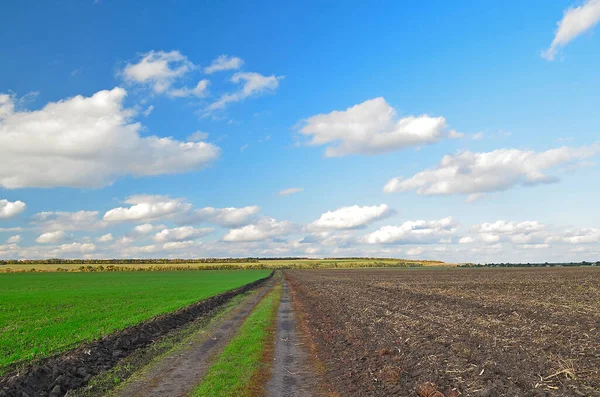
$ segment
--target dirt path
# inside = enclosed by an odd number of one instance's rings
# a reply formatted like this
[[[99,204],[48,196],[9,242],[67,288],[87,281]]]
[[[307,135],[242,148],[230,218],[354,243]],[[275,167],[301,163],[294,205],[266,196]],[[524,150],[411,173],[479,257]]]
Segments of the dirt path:
[[[272,279],[226,314],[214,324],[185,341],[186,345],[174,351],[144,370],[143,374],[133,379],[109,395],[117,397],[185,396],[196,386],[218,353],[221,352],[259,300],[270,288],[273,284]]]
[[[288,284],[284,278],[281,300],[278,310],[275,352],[271,378],[267,384],[267,396],[276,397],[313,396],[316,385],[315,377],[309,364],[308,355],[301,340],[291,302]]]

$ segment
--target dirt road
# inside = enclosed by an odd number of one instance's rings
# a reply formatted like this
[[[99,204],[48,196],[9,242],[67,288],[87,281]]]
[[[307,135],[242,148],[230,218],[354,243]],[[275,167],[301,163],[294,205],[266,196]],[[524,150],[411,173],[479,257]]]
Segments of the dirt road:
[[[259,300],[270,288],[273,284],[273,280],[271,280],[206,329],[192,336],[186,340],[184,345],[163,357],[148,368],[145,368],[143,373],[120,387],[110,395],[117,397],[131,397],[138,396],[147,397],[154,396],[159,397],[170,396],[174,397],[187,395],[199,382],[215,358],[224,348]]]
[[[309,358],[300,336],[297,327],[297,322],[292,306],[288,284],[284,279],[280,305],[278,309],[275,349],[272,370],[272,376],[266,387],[268,397],[287,397],[314,396],[316,385],[314,374],[309,363]]]

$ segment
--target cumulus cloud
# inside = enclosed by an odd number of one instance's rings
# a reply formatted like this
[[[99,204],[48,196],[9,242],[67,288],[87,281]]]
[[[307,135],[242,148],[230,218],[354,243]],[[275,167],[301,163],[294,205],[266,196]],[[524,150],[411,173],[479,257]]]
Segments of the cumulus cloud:
[[[11,218],[21,213],[26,209],[26,205],[24,202],[20,201],[11,202],[3,198],[0,202],[0,219],[6,219]],[[0,158],[0,165],[2,164],[2,160]],[[0,125],[0,132],[1,130],[1,123]],[[0,176],[2,172],[0,169]],[[1,182],[0,186],[2,186]],[[1,137],[0,140],[1,143]]]
[[[99,242],[104,243],[109,242],[113,240],[113,235],[110,233],[103,235],[96,240]]]
[[[304,189],[302,188],[289,188],[287,189],[282,190],[277,194],[280,196],[285,196],[290,195],[304,191]]]
[[[32,217],[32,224],[43,230],[93,230],[103,228],[108,225],[98,217],[99,213],[98,211],[81,211],[73,212],[49,211],[38,213]]]
[[[357,205],[339,208],[333,211],[329,211],[321,215],[320,218],[311,223],[308,227],[309,230],[352,229],[362,228],[378,220],[383,219],[392,215],[395,212],[385,204],[374,206],[359,206]]]
[[[259,220],[258,222],[244,226],[243,227],[229,230],[223,237],[223,241],[230,242],[250,242],[266,240],[287,235],[294,231],[294,225],[288,221],[278,221],[274,218],[266,217]]]
[[[202,243],[201,242],[193,241],[175,241],[173,242],[168,242],[164,244],[163,243],[162,249],[170,251],[175,250],[188,249],[192,247],[201,245]]]
[[[61,230],[57,230],[57,231],[42,233],[36,240],[36,242],[41,243],[56,243],[61,241],[65,239],[67,237],[66,236],[65,232]]]
[[[21,242],[21,236],[19,235],[16,235],[9,237],[6,241],[7,244],[17,244]]]
[[[326,157],[339,157],[351,154],[360,154],[371,155],[434,143],[448,136],[456,138],[461,134],[454,132],[446,132],[446,121],[444,117],[432,117],[427,115],[413,116],[398,118],[394,109],[380,96],[351,107],[343,111],[336,111],[326,114],[320,114],[308,118],[299,132],[306,136],[310,136],[309,145],[327,145],[325,152]]]
[[[82,253],[87,253],[92,252],[96,250],[96,245],[92,243],[83,243],[76,242],[68,244],[63,244],[57,247],[51,252],[62,253],[69,253],[73,252]]]
[[[214,231],[214,229],[210,228],[195,228],[191,226],[185,226],[176,228],[168,229],[164,229],[156,234],[153,239],[157,242],[163,242],[182,241],[195,239],[201,237]]]
[[[442,238],[446,238],[454,234],[457,230],[458,224],[452,217],[447,217],[439,220],[429,221],[422,220],[412,221],[408,221],[399,226],[384,226],[373,232],[364,236],[363,241],[368,244],[388,244],[437,243]]]
[[[187,96],[203,97],[208,94],[208,89],[209,81],[205,79],[199,81],[197,85],[193,88],[185,87],[174,89],[169,90],[167,93],[170,97],[189,97]]]
[[[570,229],[566,230],[563,236],[558,238],[554,238],[548,239],[551,241],[561,241],[565,243],[572,244],[583,244],[600,243],[600,229],[596,228],[584,228],[582,229]]]
[[[171,218],[177,215],[187,212],[191,209],[191,205],[180,198],[171,198],[167,196],[153,195],[136,195],[130,197],[125,200],[125,204],[129,204],[131,207],[120,207],[109,210],[104,215],[103,220],[111,222],[136,221],[146,222],[150,220]]]
[[[559,165],[571,164],[596,155],[599,149],[597,145],[579,148],[563,147],[542,152],[526,151],[514,149],[501,149],[490,152],[476,153],[467,151],[453,155],[445,155],[438,167],[420,172],[408,179],[396,178],[391,179],[384,187],[385,193],[414,190],[421,195],[450,195],[454,194],[475,195],[483,193],[506,190],[519,185],[530,186],[539,184],[557,182],[558,177],[544,173]]]
[[[233,57],[225,55],[221,55],[212,61],[210,65],[204,68],[204,72],[207,74],[211,74],[219,71],[232,70],[236,70],[240,68],[244,64],[243,60],[237,57]]]
[[[210,113],[212,111],[225,108],[228,104],[241,101],[249,97],[271,92],[272,93],[278,88],[280,80],[284,77],[272,75],[270,76],[265,76],[259,73],[249,72],[238,72],[231,77],[231,82],[238,84],[243,84],[243,87],[238,91],[231,93],[222,95],[219,100],[216,101],[209,105],[206,110]]]
[[[110,90],[98,92],[90,97],[78,96],[57,102],[49,103],[40,110],[17,112],[11,111],[0,116],[0,186],[11,189],[29,187],[104,187],[124,175],[146,176],[177,173],[200,169],[219,156],[220,149],[213,145],[201,142],[185,142],[155,136],[141,137],[142,124],[130,121],[135,114],[134,110],[125,108],[122,103],[127,91],[118,87]]]
[[[251,222],[260,211],[260,207],[255,205],[238,208],[234,207],[219,208],[207,207],[196,210],[191,214],[179,222],[184,223],[191,223],[210,222],[225,227],[233,227],[233,228],[245,225]]]
[[[537,221],[527,221],[517,222],[511,221],[499,220],[494,222],[478,224],[473,227],[474,236],[468,237],[473,241],[477,241],[489,244],[494,244],[503,241],[509,241],[515,244],[522,245],[538,243],[543,243],[548,235],[547,229],[545,225]]]
[[[163,93],[168,92],[173,82],[182,77],[187,73],[194,69],[193,63],[185,56],[178,51],[150,51],[139,56],[137,62],[127,64],[122,73],[126,81],[149,85],[155,93]]]
[[[555,36],[549,48],[542,52],[542,57],[548,60],[554,60],[560,48],[565,46],[577,37],[586,31],[594,27],[600,20],[600,0],[588,0],[578,7],[571,7],[565,11],[562,19],[557,24],[557,28]]]
[[[157,229],[157,226],[155,226],[149,223],[145,223],[145,224],[138,225],[134,227],[134,231],[138,234],[148,234]]]

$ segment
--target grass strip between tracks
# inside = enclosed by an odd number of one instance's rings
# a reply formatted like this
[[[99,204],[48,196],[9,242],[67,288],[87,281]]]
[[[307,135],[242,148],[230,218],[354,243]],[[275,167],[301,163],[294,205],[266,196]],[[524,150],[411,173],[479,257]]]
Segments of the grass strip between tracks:
[[[273,288],[256,306],[247,318],[236,334],[209,370],[205,377],[191,395],[193,397],[204,397],[253,396],[258,389],[264,376],[269,370],[270,360],[265,360],[265,355],[271,348],[275,330],[275,322],[277,315],[277,311],[281,295],[282,283],[278,282]]]

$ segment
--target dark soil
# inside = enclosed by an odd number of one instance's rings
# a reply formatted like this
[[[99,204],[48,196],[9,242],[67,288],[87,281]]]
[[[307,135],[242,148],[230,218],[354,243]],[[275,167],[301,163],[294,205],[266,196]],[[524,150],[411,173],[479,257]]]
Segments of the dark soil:
[[[326,366],[326,376],[340,395],[347,396],[508,396],[600,396],[600,269],[586,268],[568,269],[460,269],[438,270],[340,270],[286,271],[286,276],[302,305],[320,361]]]
[[[236,289],[212,297],[174,312],[163,315],[107,336],[101,339],[81,346],[69,352],[37,362],[28,368],[17,373],[8,374],[0,378],[0,397],[26,397],[43,396],[56,397],[63,396],[70,390],[83,387],[94,376],[113,367],[120,361],[130,355],[138,349],[146,347],[162,338],[174,330],[183,327],[213,309],[226,303],[234,297],[260,285],[272,276],[267,277]]]

